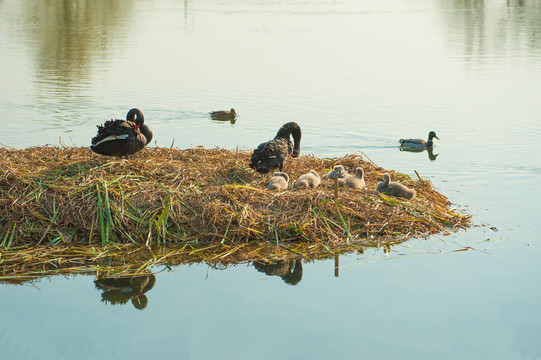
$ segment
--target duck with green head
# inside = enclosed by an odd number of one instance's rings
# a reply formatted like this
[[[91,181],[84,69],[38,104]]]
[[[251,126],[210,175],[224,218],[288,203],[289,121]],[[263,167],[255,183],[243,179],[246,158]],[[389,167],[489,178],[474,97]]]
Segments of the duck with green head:
[[[434,131],[430,131],[428,135],[428,141],[425,142],[424,140],[420,139],[401,139],[399,140],[401,147],[413,149],[417,149],[422,150],[433,147],[433,139],[435,138],[439,140],[439,139]]]

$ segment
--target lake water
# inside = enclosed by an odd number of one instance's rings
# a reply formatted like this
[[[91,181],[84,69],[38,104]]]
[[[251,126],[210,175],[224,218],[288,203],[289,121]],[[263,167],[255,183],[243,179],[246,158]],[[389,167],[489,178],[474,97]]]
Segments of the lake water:
[[[201,266],[184,266],[156,273],[154,286],[146,294],[146,307],[102,301],[103,291],[94,284],[94,276],[54,277],[21,286],[0,284],[0,357],[7,359],[137,358],[196,359],[338,359],[360,357],[390,359],[541,359],[541,45],[541,2],[536,0],[455,0],[369,1],[365,0],[219,1],[56,1],[0,0],[0,145],[17,148],[44,145],[88,146],[98,124],[110,118],[124,118],[129,108],[140,107],[155,136],[152,146],[192,147],[197,146],[251,149],[274,136],[283,122],[297,121],[303,129],[302,153],[336,157],[355,152],[364,153],[380,166],[413,175],[415,170],[472,217],[476,227],[455,234],[408,241],[385,254],[381,249],[341,257],[337,277],[332,260],[302,263],[302,277],[292,286],[279,276],[268,276],[247,263],[222,270]],[[426,137],[430,129],[438,133],[433,160],[423,153],[400,152],[397,140],[404,137]],[[234,108],[239,113],[237,123],[211,121],[207,111]]]

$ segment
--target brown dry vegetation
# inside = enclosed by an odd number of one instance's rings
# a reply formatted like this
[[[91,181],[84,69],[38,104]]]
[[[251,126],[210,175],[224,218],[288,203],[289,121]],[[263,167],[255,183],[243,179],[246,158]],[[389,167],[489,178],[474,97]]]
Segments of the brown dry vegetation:
[[[415,236],[420,237],[440,232],[446,232],[469,226],[469,218],[452,212],[446,197],[434,190],[428,180],[413,180],[407,176],[383,169],[357,155],[329,159],[307,156],[287,160],[284,167],[293,184],[299,176],[314,168],[321,176],[323,181],[318,189],[295,190],[290,187],[286,192],[270,192],[265,189],[270,176],[256,173],[248,167],[250,152],[197,148],[183,150],[163,148],[147,148],[124,161],[94,154],[87,148],[45,146],[20,150],[0,148],[0,250],[4,261],[9,250],[39,248],[69,248],[85,245],[130,244],[151,247],[157,245],[180,248],[188,245],[193,250],[219,244],[217,254],[227,253],[227,248],[241,247],[247,244],[261,248],[261,244],[280,245],[304,243],[328,249],[355,244],[360,247],[394,244]],[[350,172],[359,165],[365,170],[366,188],[359,190],[341,188],[338,197],[334,197],[333,182],[322,177],[336,164],[343,164]],[[387,197],[376,192],[375,187],[383,172],[389,172],[392,178],[416,189],[417,197],[411,200]]]

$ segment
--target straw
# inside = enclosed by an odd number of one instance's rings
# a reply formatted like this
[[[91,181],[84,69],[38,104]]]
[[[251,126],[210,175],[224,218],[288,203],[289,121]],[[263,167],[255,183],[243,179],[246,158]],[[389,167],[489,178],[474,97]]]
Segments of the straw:
[[[357,155],[347,155],[340,158],[324,159],[309,155],[287,160],[283,168],[293,180],[313,168],[322,176],[339,163],[351,172],[360,165],[365,173],[366,188],[359,190],[345,188],[336,194],[332,180],[324,180],[318,188],[272,192],[265,189],[271,175],[260,175],[249,168],[250,152],[237,150],[194,148],[183,150],[168,148],[147,148],[133,155],[129,161],[95,155],[88,148],[43,146],[21,150],[0,148],[0,254],[5,262],[5,254],[23,249],[83,246],[105,247],[114,244],[151,247],[212,246],[283,246],[291,243],[324,244],[327,248],[353,244],[363,247],[406,240],[410,238],[467,228],[470,224],[469,216],[451,212],[448,199],[433,189],[429,181],[418,176],[418,181],[401,174],[381,168]],[[388,197],[375,192],[375,186],[384,172],[389,172],[393,179],[417,190],[417,196],[412,200]]]

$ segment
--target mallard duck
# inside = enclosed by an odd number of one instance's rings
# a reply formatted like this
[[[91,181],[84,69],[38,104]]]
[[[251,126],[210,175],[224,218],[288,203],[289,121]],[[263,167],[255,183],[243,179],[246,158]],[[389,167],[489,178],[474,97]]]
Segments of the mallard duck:
[[[230,120],[235,118],[237,114],[236,115],[235,109],[232,108],[230,111],[225,111],[225,110],[209,112],[212,118],[220,120]]]
[[[271,190],[275,190],[282,191],[286,190],[288,186],[289,178],[288,174],[287,174],[283,172],[274,172],[273,175],[268,184],[268,189]]]
[[[416,192],[414,189],[410,189],[404,185],[394,181],[391,181],[390,175],[386,172],[383,176],[383,181],[378,183],[376,187],[376,191],[383,193],[387,193],[394,196],[401,197],[408,199],[412,199],[416,196]]]
[[[433,145],[433,138],[439,139],[434,131],[430,131],[428,135],[428,141],[425,142],[424,140],[420,139],[400,139],[399,141],[402,147],[417,149],[424,150],[422,149],[431,148]]]
[[[91,150],[101,155],[123,157],[128,158],[128,156],[142,149],[152,140],[153,134],[149,127],[144,124],[144,117],[142,113],[139,109],[133,108],[127,113],[126,120],[108,120],[102,125],[98,125],[98,133],[91,141]]]
[[[261,173],[267,173],[279,167],[280,173],[283,169],[283,163],[288,156],[297,157],[300,153],[301,129],[297,123],[293,122],[288,122],[281,127],[277,133],[274,139],[260,144],[252,153],[250,167]],[[290,135],[292,135],[294,143],[291,142]]]
[[[310,172],[302,175],[300,176],[295,185],[295,188],[301,189],[306,188],[314,188],[318,187],[321,182],[321,180],[319,174],[314,170],[310,170]]]
[[[356,169],[356,173],[355,175],[351,174],[346,174],[343,178],[339,178],[338,181],[338,185],[341,186],[345,186],[356,189],[361,189],[365,186],[364,173],[363,169],[361,167],[357,167]]]
[[[331,172],[329,172],[326,176],[327,179],[334,179],[335,177],[342,178],[346,173],[345,169],[343,165],[336,165]]]

